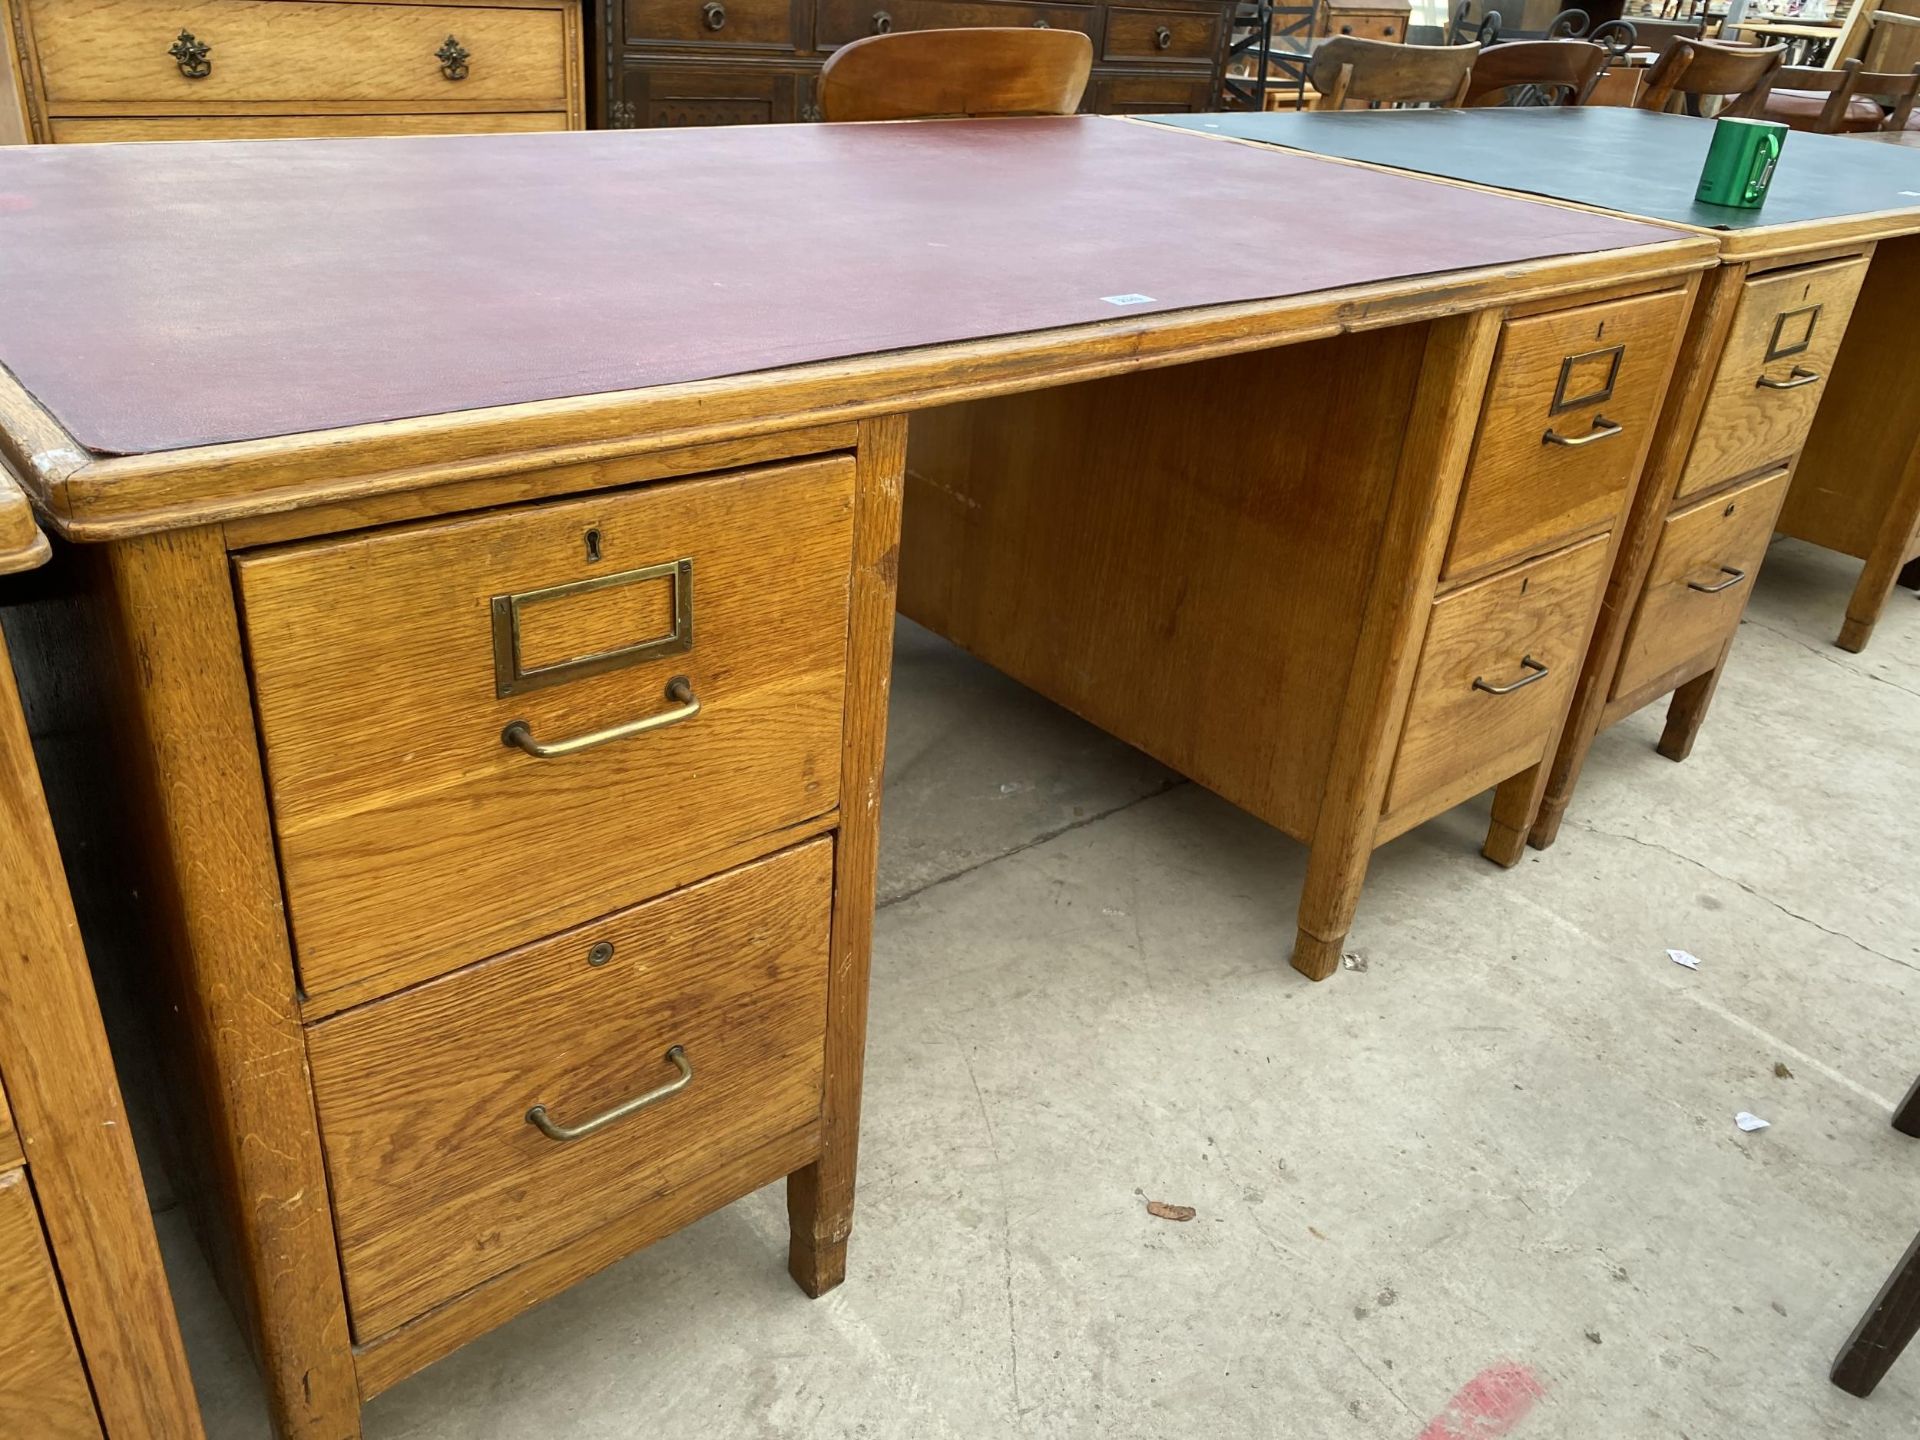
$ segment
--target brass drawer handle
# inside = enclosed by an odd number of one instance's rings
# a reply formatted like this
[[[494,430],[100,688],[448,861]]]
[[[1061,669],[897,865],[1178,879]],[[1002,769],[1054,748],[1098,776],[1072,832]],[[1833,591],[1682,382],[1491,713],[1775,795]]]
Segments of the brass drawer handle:
[[[727,20],[727,13],[724,5],[715,0],[711,0],[702,7],[701,13],[704,25],[708,30],[717,32],[723,29]]]
[[[210,45],[197,39],[191,32],[183,29],[167,53],[175,60],[181,74],[188,79],[206,78],[211,73]]]
[[[1713,584],[1702,584],[1696,581],[1689,580],[1687,584],[1689,589],[1705,594],[1716,594],[1731,588],[1747,578],[1747,572],[1731,566],[1721,566],[1721,573],[1729,578]]]
[[[1550,672],[1549,667],[1537,661],[1529,654],[1521,659],[1521,665],[1530,672],[1517,681],[1504,685],[1490,684],[1477,675],[1472,682],[1472,688],[1496,696],[1509,694],[1545,679]]]
[[[449,34],[443,44],[435,53],[444,77],[450,81],[461,81],[468,77],[470,52],[460,45],[455,36]]]
[[[1818,381],[1823,377],[1820,372],[1796,365],[1791,369],[1789,378],[1784,380],[1774,380],[1763,373],[1756,381],[1756,388],[1763,388],[1775,390],[1792,390]]]
[[[894,27],[894,23],[890,13],[884,10],[875,11],[872,18],[873,34],[884,34],[891,33]]]
[[[1163,25],[1156,28],[1153,34],[1154,45],[1158,50],[1165,51],[1171,47],[1173,36],[1169,27]]]
[[[567,1142],[588,1137],[626,1117],[666,1099],[687,1087],[693,1079],[693,1069],[680,1045],[673,1045],[664,1057],[680,1071],[678,1078],[573,1126],[559,1124],[549,1117],[546,1106],[535,1104],[524,1117],[548,1138],[557,1142]]]
[[[1595,415],[1591,433],[1583,436],[1565,436],[1550,427],[1543,436],[1543,444],[1575,448],[1590,445],[1623,433],[1625,426],[1608,420],[1602,415]]]
[[[676,702],[675,708],[600,730],[558,741],[542,742],[533,737],[528,721],[517,719],[509,723],[502,732],[502,743],[540,759],[558,758],[617,740],[680,723],[697,715],[701,709],[701,701],[694,696],[688,677],[676,676],[666,686],[666,697]]]

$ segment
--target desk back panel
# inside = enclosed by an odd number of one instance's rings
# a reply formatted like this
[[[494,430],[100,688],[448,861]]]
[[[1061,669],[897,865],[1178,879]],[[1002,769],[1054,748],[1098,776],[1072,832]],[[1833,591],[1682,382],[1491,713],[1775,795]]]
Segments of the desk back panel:
[[[99,453],[142,453],[476,408],[689,382],[824,360],[1669,241],[1667,230],[1242,146],[1219,145],[1115,119],[1062,118],[840,126],[0,150],[0,267],[9,300],[0,322],[0,360],[82,445]],[[1252,263],[1233,236],[1258,235],[1277,263]]]

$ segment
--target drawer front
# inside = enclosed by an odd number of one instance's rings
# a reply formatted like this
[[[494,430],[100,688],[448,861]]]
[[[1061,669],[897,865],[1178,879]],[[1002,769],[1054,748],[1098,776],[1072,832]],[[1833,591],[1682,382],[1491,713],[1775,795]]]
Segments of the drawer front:
[[[1739,621],[1753,588],[1753,578],[1764,558],[1791,476],[1784,467],[1667,517],[1616,670],[1611,699],[1624,696],[1699,657],[1716,655]]]
[[[322,3],[318,0],[35,0],[37,48],[49,106],[86,102],[218,102],[554,101],[565,97],[570,63],[561,9]],[[452,79],[439,54],[451,35],[466,53],[464,77]],[[184,48],[183,31],[207,49],[203,54]]]
[[[1092,36],[1096,11],[1093,7],[1071,5],[970,3],[966,0],[818,0],[813,41],[817,50],[829,50],[869,35],[898,31],[946,28],[1005,27],[1045,27],[1077,30]]]
[[[628,65],[620,71],[620,93],[611,106],[608,122],[613,128],[661,128],[739,124],[789,123],[799,120],[802,77],[792,72],[756,68],[752,70],[664,64]]]
[[[567,115],[561,111],[521,113],[432,113],[389,115],[308,115],[170,116],[56,119],[51,123],[55,143],[96,143],[203,140],[284,139],[399,135],[544,132],[568,129]]]
[[[1221,19],[1220,12],[1164,11],[1116,8],[1108,10],[1102,56],[1110,61],[1211,61],[1219,50]]]
[[[1770,465],[1790,463],[1805,441],[1868,264],[1863,257],[1757,278],[1745,283],[1675,498],[1683,498]]]
[[[523,508],[266,552],[236,562],[283,873],[301,983],[311,999],[346,990],[365,999],[631,904],[772,847],[777,835],[837,804],[851,541],[852,460],[842,457]],[[542,759],[522,748],[609,733],[619,737]]]
[[[1171,75],[1103,75],[1095,73],[1082,108],[1085,113],[1115,114],[1202,113],[1214,108],[1215,94],[1210,76],[1193,78]]]
[[[1469,575],[1612,525],[1622,507],[1657,413],[1687,305],[1685,292],[1671,291],[1510,320],[1503,329],[1445,567],[1448,577]]]
[[[1404,42],[1406,18],[1403,14],[1360,13],[1344,12],[1330,18],[1327,33],[1394,42]]]
[[[1561,718],[1585,652],[1609,550],[1608,537],[1602,536],[1450,593],[1434,602],[1384,809],[1392,812],[1445,789],[1463,798],[1538,761]]]
[[[0,1173],[0,1435],[56,1440],[92,1440],[102,1433],[67,1315],[65,1302],[45,1243],[39,1214],[24,1170]]]
[[[832,875],[832,842],[823,839],[310,1027],[309,1052],[354,1334],[367,1341],[500,1273],[650,1204],[719,1167],[791,1138],[779,1164],[796,1168],[818,1150]],[[531,1122],[536,1105],[553,1126],[575,1128],[683,1077],[669,1051],[677,1046],[692,1078],[678,1089],[579,1138],[553,1139]]]
[[[792,0],[626,0],[625,17],[628,44],[639,46],[659,43],[794,49],[796,29]]]

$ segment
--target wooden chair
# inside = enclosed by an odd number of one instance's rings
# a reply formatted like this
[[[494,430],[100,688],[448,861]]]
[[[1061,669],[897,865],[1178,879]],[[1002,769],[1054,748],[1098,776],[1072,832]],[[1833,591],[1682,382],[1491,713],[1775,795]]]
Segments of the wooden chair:
[[[1920,1235],[1916,1237],[1836,1357],[1829,1377],[1836,1386],[1860,1398],[1867,1398],[1920,1328]],[[1916,1082],[1893,1117],[1894,1128],[1920,1139],[1920,1079]]]
[[[1093,51],[1087,35],[1067,29],[987,27],[893,32],[860,38],[834,51],[822,69],[818,99],[827,121],[868,121],[934,118],[1072,114],[1077,110],[1089,79]]]
[[[1431,104],[1454,109],[1463,103],[1480,46],[1476,43],[1436,47],[1407,45],[1338,35],[1323,42],[1314,54],[1310,77],[1319,96],[1314,108],[1339,110],[1349,103],[1376,105]]]
[[[1483,49],[1473,63],[1465,104],[1469,107],[1497,106],[1507,101],[1511,91],[1521,88],[1548,94],[1547,104],[1584,105],[1606,64],[1609,52],[1600,45],[1577,39],[1550,39],[1497,44]]]
[[[1664,111],[1675,97],[1682,97],[1688,113],[1698,114],[1701,97],[1726,97],[1729,102],[1717,114],[1747,118],[1757,116],[1768,94],[1774,71],[1778,69],[1786,51],[1784,45],[1762,48],[1725,45],[1707,40],[1677,39],[1650,69],[1636,108]]]
[[[1857,133],[1908,128],[1920,87],[1920,64],[1907,74],[1877,74],[1865,72],[1858,60],[1848,59],[1835,69],[1782,66],[1775,74],[1761,115],[1811,133]]]

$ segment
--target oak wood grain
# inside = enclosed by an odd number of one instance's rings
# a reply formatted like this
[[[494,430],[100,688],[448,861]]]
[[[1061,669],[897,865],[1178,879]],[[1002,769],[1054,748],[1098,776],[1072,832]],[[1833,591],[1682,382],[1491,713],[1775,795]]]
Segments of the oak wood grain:
[[[835,808],[838,798],[855,463],[844,457],[498,512],[245,555],[236,564],[299,971],[310,1004],[389,991],[698,878],[730,856]],[[692,649],[507,697],[496,696],[489,599],[685,559],[692,559]],[[535,759],[501,742],[506,725],[521,719],[540,740],[573,737],[673,707],[664,690],[671,676],[687,676],[702,710],[686,722],[554,759]],[[588,559],[586,532],[597,531],[600,559]],[[605,614],[603,596],[580,602]]]
[[[55,118],[49,126],[54,143],[112,143],[158,141],[226,141],[369,136],[497,133],[534,133],[566,129],[564,112],[533,112],[343,115],[289,113],[272,115],[100,117]]]
[[[354,1333],[367,1340],[754,1149],[819,1123],[834,846],[822,839],[319,1023],[307,1035]],[[552,1141],[528,1122],[529,1108],[543,1105],[556,1123],[573,1126],[678,1076],[665,1054],[682,1046],[693,1077],[683,1090],[582,1140]],[[611,945],[610,958],[589,963],[595,945]]]
[[[3,1089],[0,1089],[0,1169],[16,1168],[25,1161],[17,1129],[13,1122]]]
[[[0,1433],[44,1440],[96,1440],[102,1433],[56,1277],[41,1230],[40,1219],[25,1172],[18,1169],[0,1174],[0,1314],[6,1321],[0,1336]]]
[[[859,442],[851,593],[847,626],[847,665],[841,763],[843,807],[835,848],[834,896],[819,1159],[790,1175],[787,1194],[790,1228],[789,1272],[805,1292],[816,1297],[844,1280],[854,1199],[880,830],[880,814],[909,423],[903,415],[863,423]]]
[[[45,561],[50,552],[47,540],[37,523],[26,494],[10,476],[0,470],[0,575],[15,573],[37,567]]]

